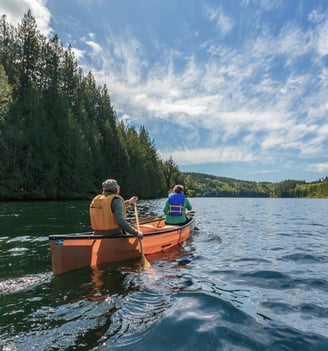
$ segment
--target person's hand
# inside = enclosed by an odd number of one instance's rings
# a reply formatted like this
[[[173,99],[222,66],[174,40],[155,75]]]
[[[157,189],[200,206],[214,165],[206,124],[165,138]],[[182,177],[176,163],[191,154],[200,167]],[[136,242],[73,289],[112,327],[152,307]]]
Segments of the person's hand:
[[[128,206],[129,205],[135,204],[138,200],[138,197],[136,196],[131,197],[127,202],[128,202]]]
[[[142,232],[138,232],[137,236],[139,239],[143,239],[143,233]]]

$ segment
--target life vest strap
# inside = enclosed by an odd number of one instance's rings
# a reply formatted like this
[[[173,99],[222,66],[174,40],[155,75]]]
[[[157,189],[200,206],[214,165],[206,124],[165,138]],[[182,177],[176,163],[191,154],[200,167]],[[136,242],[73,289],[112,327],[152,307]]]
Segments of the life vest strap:
[[[182,215],[183,210],[184,206],[180,205],[169,205],[169,214],[178,215]]]

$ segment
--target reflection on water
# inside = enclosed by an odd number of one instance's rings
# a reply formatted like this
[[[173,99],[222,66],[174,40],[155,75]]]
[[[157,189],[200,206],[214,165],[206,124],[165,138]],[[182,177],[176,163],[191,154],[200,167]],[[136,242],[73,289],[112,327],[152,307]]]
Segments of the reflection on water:
[[[326,220],[327,201],[284,199],[191,199],[197,214],[197,230],[188,244],[165,253],[147,256],[152,268],[144,271],[140,259],[78,270],[62,276],[54,276],[51,271],[48,234],[76,232],[88,227],[88,202],[81,202],[14,204],[0,204],[1,220],[4,224],[0,239],[0,349],[11,350],[151,350],[328,350],[328,274],[327,270],[328,254],[327,240],[328,224]],[[139,206],[140,214],[153,215],[161,213],[163,200],[145,202]]]

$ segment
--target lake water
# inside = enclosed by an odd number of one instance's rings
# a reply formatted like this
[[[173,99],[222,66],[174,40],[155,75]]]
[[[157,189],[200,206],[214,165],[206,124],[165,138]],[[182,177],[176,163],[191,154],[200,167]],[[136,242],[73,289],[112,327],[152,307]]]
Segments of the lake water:
[[[328,350],[328,199],[265,199],[191,198],[191,202],[196,213],[196,230],[188,244],[165,255],[148,256],[152,268],[146,271],[142,270],[139,260],[104,266],[95,269],[87,268],[60,276],[53,276],[51,269],[48,235],[89,231],[88,202],[56,202],[0,203],[0,349],[5,351],[20,350],[147,350],[151,351],[186,350]],[[161,214],[164,204],[163,200],[138,202],[139,215]]]

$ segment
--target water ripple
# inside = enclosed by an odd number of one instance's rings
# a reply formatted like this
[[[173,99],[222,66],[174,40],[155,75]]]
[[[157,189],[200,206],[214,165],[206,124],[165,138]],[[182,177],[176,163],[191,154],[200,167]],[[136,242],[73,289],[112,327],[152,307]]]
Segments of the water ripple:
[[[52,273],[48,272],[48,273],[37,274],[33,275],[28,275],[14,279],[10,279],[2,281],[0,281],[0,295],[13,294],[26,289],[30,289],[36,286],[37,285],[50,281],[50,277],[52,276]]]

